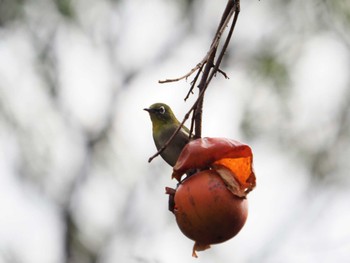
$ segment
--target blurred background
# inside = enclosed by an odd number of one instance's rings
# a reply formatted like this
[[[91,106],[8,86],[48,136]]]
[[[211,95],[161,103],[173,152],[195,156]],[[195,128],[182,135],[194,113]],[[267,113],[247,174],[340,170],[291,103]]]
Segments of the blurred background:
[[[193,242],[181,234],[172,215],[167,209],[167,197],[164,193],[165,186],[175,187],[176,183],[170,179],[171,169],[159,157],[148,164],[147,159],[155,153],[149,117],[142,109],[155,102],[164,102],[170,105],[180,120],[192,105],[196,94],[184,103],[192,78],[171,84],[158,84],[158,80],[182,76],[198,63],[207,51],[227,1],[205,0],[97,0],[0,0],[0,263],[81,263],[139,262],[146,263],[201,262],[347,262],[350,258],[350,135],[350,2],[345,0],[261,0],[243,0],[237,26],[222,67],[230,79],[218,75],[212,82],[204,100],[203,136],[234,138],[248,144],[253,148],[257,187],[248,197],[250,209],[246,225],[236,237],[199,254],[199,259],[191,258]]]

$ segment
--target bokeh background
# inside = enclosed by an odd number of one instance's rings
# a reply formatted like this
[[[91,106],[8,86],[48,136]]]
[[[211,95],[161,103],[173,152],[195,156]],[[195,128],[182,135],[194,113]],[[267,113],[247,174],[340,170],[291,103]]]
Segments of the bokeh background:
[[[175,187],[175,182],[170,179],[171,169],[158,157],[149,164],[146,160],[155,152],[149,117],[142,109],[158,101],[169,103],[180,120],[192,105],[196,95],[184,102],[191,80],[159,85],[157,80],[181,76],[198,63],[206,53],[227,1],[199,0],[73,0],[1,0],[0,8],[0,263],[81,263],[140,262],[144,263],[201,262],[348,262],[350,258],[350,73],[350,2],[346,0],[261,0],[242,0],[240,17],[222,68],[229,76],[228,80],[219,74],[213,81],[205,97],[203,121],[203,136],[228,137],[248,143],[253,148],[258,187],[248,196],[250,208],[248,221],[242,231],[233,239],[199,254],[199,259],[191,259],[193,242],[181,234],[171,213],[167,211],[167,197],[164,193],[164,186]]]

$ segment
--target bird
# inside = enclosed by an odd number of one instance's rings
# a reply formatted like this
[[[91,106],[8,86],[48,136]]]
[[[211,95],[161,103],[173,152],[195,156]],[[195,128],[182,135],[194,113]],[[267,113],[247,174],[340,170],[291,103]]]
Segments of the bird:
[[[171,108],[167,104],[161,103],[154,103],[148,108],[143,109],[148,112],[152,123],[153,139],[156,146],[157,150],[160,150],[166,143],[176,130],[181,124],[175,116]],[[163,159],[171,166],[174,166],[182,150],[185,146],[190,140],[190,132],[188,128],[183,125],[179,131],[167,147],[160,154]]]

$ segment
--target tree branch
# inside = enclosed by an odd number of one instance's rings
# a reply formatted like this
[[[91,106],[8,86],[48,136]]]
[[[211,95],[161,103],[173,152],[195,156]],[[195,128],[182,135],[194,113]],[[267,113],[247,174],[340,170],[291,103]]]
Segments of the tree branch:
[[[191,84],[191,88],[185,98],[185,101],[193,91],[195,85],[204,66],[204,68],[199,85],[198,84],[199,92],[198,97],[190,109],[185,115],[179,126],[163,146],[153,155],[148,160],[149,163],[156,157],[163,152],[175,137],[191,114],[193,111],[190,134],[191,139],[193,128],[195,125],[195,138],[201,138],[202,122],[202,111],[204,94],[214,75],[218,72],[222,73],[226,79],[227,75],[221,70],[219,68],[232,36],[238,17],[240,10],[240,0],[228,0],[228,2],[225,9],[209,50],[203,60],[199,63],[188,73],[181,77],[174,79],[168,79],[163,81],[159,81],[159,83],[166,83],[180,80],[188,77],[198,70],[197,74]],[[235,15],[231,27],[224,44],[217,59],[214,63],[216,53],[221,37],[229,22],[234,12]]]

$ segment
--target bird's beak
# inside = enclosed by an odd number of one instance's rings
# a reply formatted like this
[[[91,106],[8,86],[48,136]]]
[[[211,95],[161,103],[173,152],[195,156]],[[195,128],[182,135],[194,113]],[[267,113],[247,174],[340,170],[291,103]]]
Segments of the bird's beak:
[[[153,109],[147,108],[142,109],[150,113],[154,111]]]

